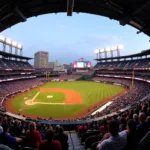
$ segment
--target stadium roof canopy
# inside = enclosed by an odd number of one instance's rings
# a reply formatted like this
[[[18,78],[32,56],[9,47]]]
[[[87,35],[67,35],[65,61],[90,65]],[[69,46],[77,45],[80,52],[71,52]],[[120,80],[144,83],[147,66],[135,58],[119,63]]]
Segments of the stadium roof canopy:
[[[107,60],[120,59],[132,58],[143,57],[141,56],[146,56],[150,55],[150,49],[146,50],[144,50],[139,53],[128,55],[116,57],[110,57],[106,58],[96,59],[94,60],[100,61]]]
[[[33,59],[28,57],[27,57],[14,54],[9,53],[2,51],[0,51],[0,55],[5,57],[16,58],[28,60]]]
[[[27,20],[27,18],[44,14],[50,13],[67,12],[67,16],[71,16],[73,11],[78,13],[80,12],[94,14],[98,15],[105,16],[111,19],[118,20],[122,26],[128,24],[138,29],[139,30],[137,33],[143,32],[149,36],[150,36],[150,0],[0,0],[0,32],[20,22],[23,22]]]

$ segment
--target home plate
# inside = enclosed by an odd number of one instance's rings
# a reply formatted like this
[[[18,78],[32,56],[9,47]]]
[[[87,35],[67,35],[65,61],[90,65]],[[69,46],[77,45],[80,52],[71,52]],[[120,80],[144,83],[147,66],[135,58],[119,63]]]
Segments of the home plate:
[[[53,96],[49,95],[48,94],[47,98],[53,98]]]

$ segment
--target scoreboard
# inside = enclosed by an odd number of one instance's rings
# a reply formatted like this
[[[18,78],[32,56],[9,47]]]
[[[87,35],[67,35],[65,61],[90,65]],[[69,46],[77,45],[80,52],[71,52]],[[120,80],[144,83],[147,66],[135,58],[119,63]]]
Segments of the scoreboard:
[[[78,69],[79,68],[91,68],[91,62],[87,61],[84,62],[76,61],[73,63],[73,67]]]

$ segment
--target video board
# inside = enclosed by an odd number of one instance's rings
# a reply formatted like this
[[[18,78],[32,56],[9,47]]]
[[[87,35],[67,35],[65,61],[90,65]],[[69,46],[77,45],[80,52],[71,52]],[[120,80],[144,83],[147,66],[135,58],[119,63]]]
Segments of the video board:
[[[88,61],[86,62],[75,61],[73,64],[73,67],[76,68],[91,68],[91,62]]]

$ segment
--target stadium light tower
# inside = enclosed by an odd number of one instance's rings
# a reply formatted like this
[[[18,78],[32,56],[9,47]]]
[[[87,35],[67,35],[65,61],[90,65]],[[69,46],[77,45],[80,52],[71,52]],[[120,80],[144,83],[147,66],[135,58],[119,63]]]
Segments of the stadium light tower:
[[[104,53],[104,49],[100,49],[99,52],[99,56],[100,60],[102,57],[102,53]]]
[[[23,54],[23,46],[20,44],[17,45],[18,50],[20,50],[20,56],[24,55]]]
[[[6,50],[7,47],[5,46],[9,46],[9,53],[13,54],[11,53],[13,53],[13,48],[15,48],[15,54],[18,55],[18,50],[20,50],[20,54],[22,57],[23,53],[23,46],[22,45],[17,43],[17,42],[10,40],[12,39],[6,38],[2,35],[0,35],[0,43],[4,44],[3,45],[3,49],[2,49],[5,53],[7,49]]]
[[[108,52],[109,54],[111,50],[111,47],[106,47],[107,56],[108,56]],[[106,58],[107,58],[107,57],[106,56]]]
[[[0,35],[0,41],[3,45],[3,49],[4,53],[6,50],[6,46],[5,42],[6,38],[4,36]]]
[[[111,52],[110,50],[111,54],[111,56],[112,58],[114,54],[112,53],[117,50],[117,46],[111,46]]]
[[[123,50],[124,48],[125,47],[121,44],[117,46],[117,57],[120,57],[120,50]]]
[[[98,59],[99,58],[98,53],[99,55],[99,50],[97,48],[94,52],[96,55],[96,59]]]
[[[15,49],[15,55],[18,55],[17,42],[13,41],[12,40],[12,45]],[[17,61],[17,58],[16,59]]]
[[[6,43],[9,47],[9,53],[13,54],[12,53],[12,40],[11,40],[7,38],[6,41]]]

